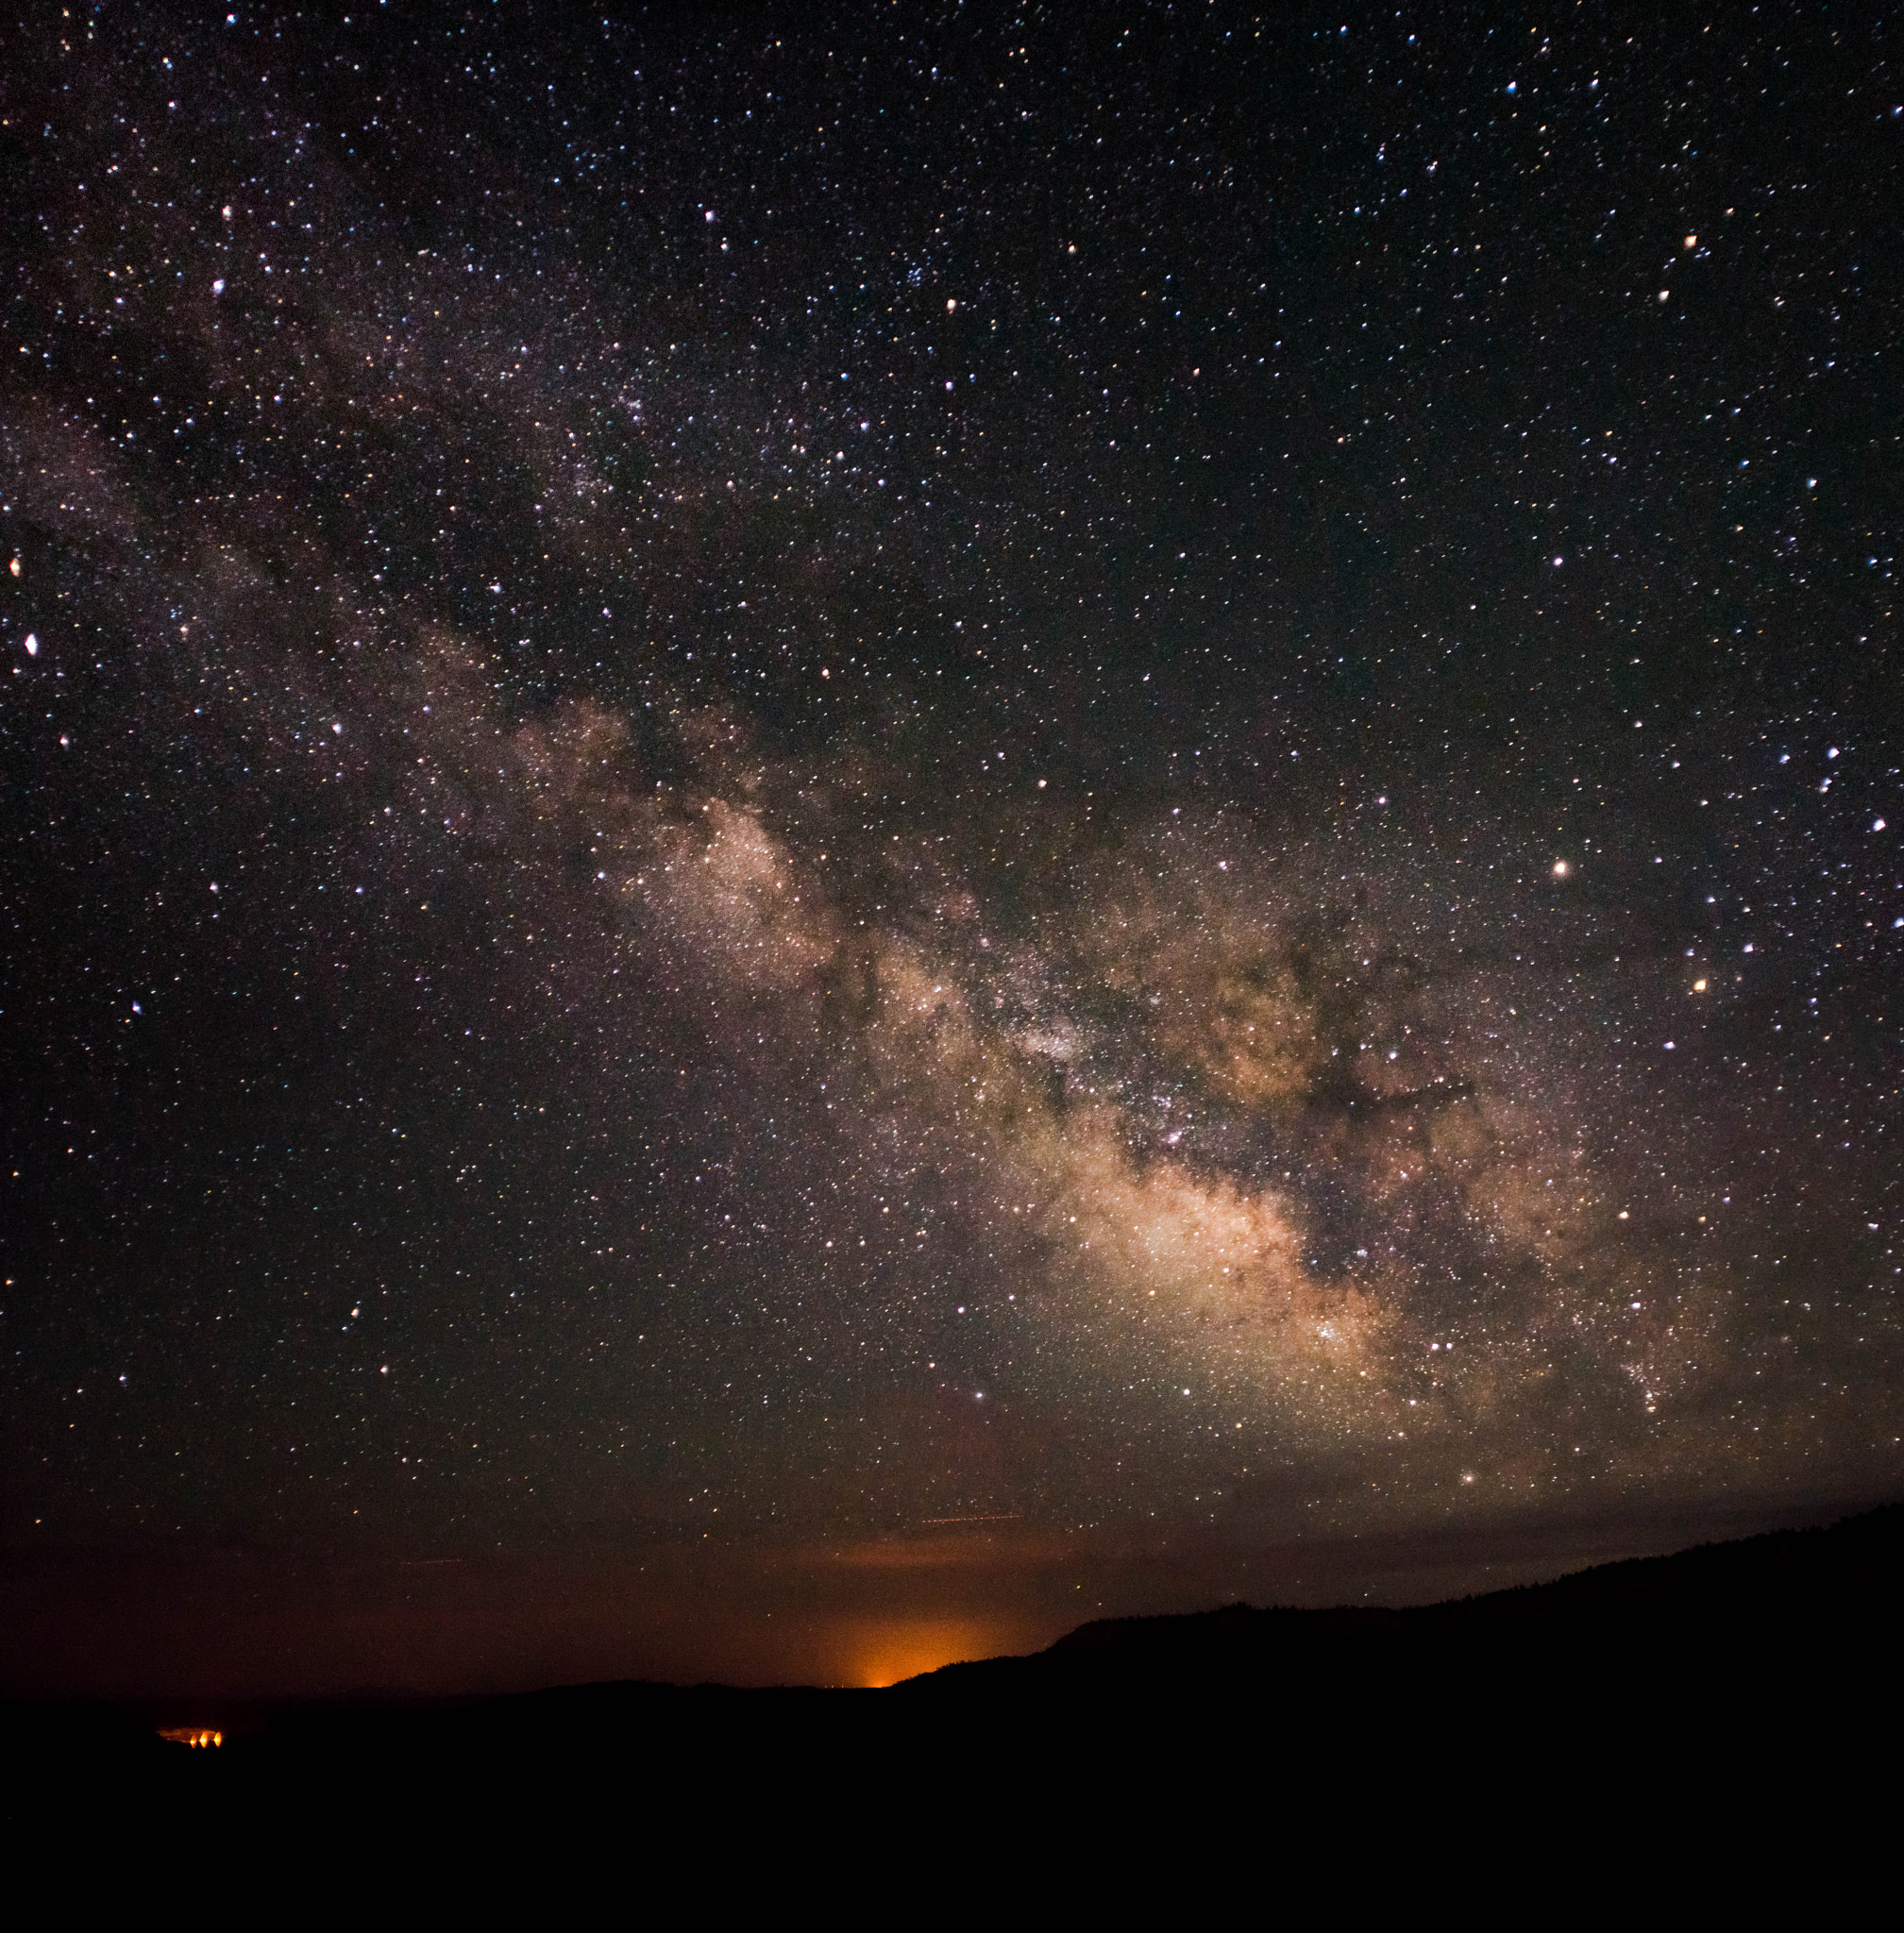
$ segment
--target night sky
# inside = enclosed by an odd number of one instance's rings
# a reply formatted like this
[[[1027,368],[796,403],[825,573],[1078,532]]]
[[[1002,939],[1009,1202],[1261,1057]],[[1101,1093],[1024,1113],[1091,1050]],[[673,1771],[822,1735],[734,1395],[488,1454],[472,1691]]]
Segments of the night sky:
[[[0,344],[0,1598],[15,1689],[280,1691],[649,1675],[858,1681],[1049,1639],[1087,1617],[1227,1602],[1400,1602],[1832,1512],[1904,1490],[1899,991],[1904,919],[1897,581],[1904,97],[1896,25],[1863,7],[1264,9],[1217,6],[575,8],[363,3],[351,12],[76,5],[20,23],[0,85],[7,274]]]

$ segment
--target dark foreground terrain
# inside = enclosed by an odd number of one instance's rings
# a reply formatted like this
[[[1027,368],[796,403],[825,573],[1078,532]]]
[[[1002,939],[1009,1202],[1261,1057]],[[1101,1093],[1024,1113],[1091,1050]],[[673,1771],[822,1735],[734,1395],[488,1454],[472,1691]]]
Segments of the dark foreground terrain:
[[[1094,1621],[1035,1656],[952,1665],[895,1689],[931,1697],[986,1700],[1137,1694],[1155,1703],[1176,1690],[1244,1697],[1290,1712],[1324,1713],[1374,1690],[1398,1699],[1426,1675],[1453,1674],[1464,1695],[1508,1713],[1528,1697],[1572,1701],[1633,1688],[1727,1704],[1776,1684],[1795,1694],[1817,1674],[1861,1667],[1881,1675],[1898,1635],[1898,1587],[1904,1584],[1904,1505],[1892,1505],[1820,1529],[1789,1531],[1596,1567],[1550,1582],[1416,1608],[1257,1609],[1243,1604],[1196,1615]]]
[[[5,1708],[8,1845],[93,1860],[304,1857],[331,1845],[352,1859],[455,1844],[461,1877],[550,1834],[591,1842],[624,1835],[700,1857],[739,1841],[801,1861],[863,1841],[866,1856],[950,1857],[957,1844],[999,1854],[999,1832],[1060,1833],[1122,1817],[1136,1829],[1262,1830],[1265,1819],[1314,1819],[1339,1837],[1360,1809],[1454,1820],[1468,1807],[1554,1813],[1553,1829],[1632,1807],[1755,1816],[1769,1801],[1844,1804],[1845,1829],[1893,1793],[1904,1504],[1836,1523],[1593,1569],[1554,1582],[1419,1609],[1251,1609],[1087,1623],[1038,1655],[951,1666],[882,1692],[605,1683],[483,1701],[289,1709],[206,1752],[160,1739],[160,1707],[15,1704]]]

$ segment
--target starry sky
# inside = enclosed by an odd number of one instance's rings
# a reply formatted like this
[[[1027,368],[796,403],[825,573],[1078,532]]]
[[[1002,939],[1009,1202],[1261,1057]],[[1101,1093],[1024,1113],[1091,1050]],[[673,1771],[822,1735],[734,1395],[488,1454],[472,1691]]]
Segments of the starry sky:
[[[1904,1479],[1899,1161],[1899,153],[1898,28],[1873,8],[860,5],[591,10],[365,1],[352,11],[80,5],[41,14],[0,83],[8,273],[0,342],[0,1535],[12,1684],[31,1689],[447,1689],[642,1673],[855,1682],[1049,1639],[1085,1617],[1225,1602],[1407,1601],[1896,1497]]]

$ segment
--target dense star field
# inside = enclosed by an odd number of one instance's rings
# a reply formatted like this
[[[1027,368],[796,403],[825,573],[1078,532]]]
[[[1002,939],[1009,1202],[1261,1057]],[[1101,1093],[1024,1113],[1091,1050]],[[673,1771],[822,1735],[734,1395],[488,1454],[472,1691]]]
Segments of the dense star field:
[[[1904,1476],[1899,1162],[1899,152],[1897,27],[1861,8],[1653,9],[846,7],[599,14],[367,3],[357,12],[76,6],[25,33],[0,84],[8,274],[0,347],[4,842],[4,1529],[10,1683],[34,1689],[444,1688],[649,1672],[864,1679],[1036,1640],[1103,1610],[1430,1594],[1896,1495]]]

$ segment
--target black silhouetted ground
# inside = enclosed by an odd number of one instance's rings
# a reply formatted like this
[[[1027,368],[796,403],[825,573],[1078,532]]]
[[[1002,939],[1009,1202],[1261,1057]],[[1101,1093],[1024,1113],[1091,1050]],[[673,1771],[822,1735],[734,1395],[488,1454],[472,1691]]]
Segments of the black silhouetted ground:
[[[1519,1687],[1537,1683],[1547,1695],[1567,1696],[1628,1681],[1721,1700],[1862,1658],[1877,1672],[1890,1648],[1904,1562],[1904,1505],[1890,1506],[1821,1529],[1789,1531],[1589,1569],[1557,1580],[1417,1608],[1257,1609],[1243,1604],[1196,1615],[1094,1621],[1037,1655],[951,1665],[898,1687],[908,1694],[973,1699],[1139,1693],[1153,1700],[1195,1688],[1323,1708],[1350,1692],[1327,1674],[1348,1671],[1364,1689],[1380,1683],[1399,1697],[1422,1674],[1458,1672],[1464,1694],[1513,1702]]]
[[[654,1856],[813,1860],[945,1857],[952,1843],[999,1848],[1000,1833],[1103,1832],[1111,1818],[1241,1829],[1265,1807],[1340,1836],[1361,1808],[1446,1819],[1469,1804],[1522,1809],[1606,1803],[1614,1817],[1641,1790],[1691,1815],[1855,1785],[1862,1804],[1880,1802],[1896,1708],[1896,1622],[1904,1505],[1837,1523],[1592,1569],[1551,1583],[1416,1609],[1252,1609],[1090,1622],[1035,1656],[950,1666],[884,1692],[608,1683],[466,1703],[347,1704],[284,1711],[211,1752],[161,1741],[150,1708],[14,1705],[5,1710],[8,1841],[25,1847],[105,1846],[107,1861],[177,1857],[181,1848],[253,1862],[341,1847],[351,1861],[415,1860],[430,1844],[455,1845],[457,1860],[515,1857],[550,1840],[606,1844],[632,1834]],[[1868,1749],[1877,1781],[1853,1771]]]

